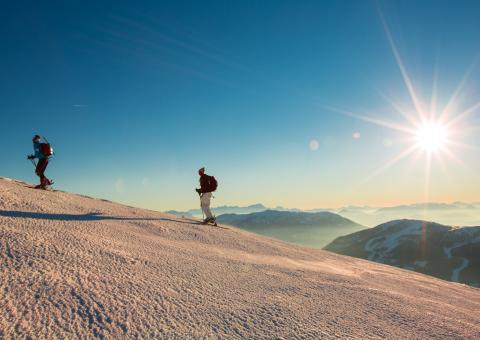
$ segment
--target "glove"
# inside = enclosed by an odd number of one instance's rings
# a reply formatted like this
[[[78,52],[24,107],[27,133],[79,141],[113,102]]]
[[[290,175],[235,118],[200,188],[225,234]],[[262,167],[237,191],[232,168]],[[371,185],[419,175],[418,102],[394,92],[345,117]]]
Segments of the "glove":
[[[199,194],[201,193],[201,190],[197,188],[197,189],[194,190]]]
[[[36,157],[33,155],[29,155],[28,154],[27,159],[32,160]]]

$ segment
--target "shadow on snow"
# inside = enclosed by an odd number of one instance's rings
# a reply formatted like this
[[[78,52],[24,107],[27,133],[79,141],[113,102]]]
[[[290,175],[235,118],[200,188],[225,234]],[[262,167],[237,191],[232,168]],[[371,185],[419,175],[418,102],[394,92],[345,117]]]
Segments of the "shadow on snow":
[[[179,220],[175,220],[166,218],[146,218],[124,217],[119,217],[103,215],[99,213],[73,214],[65,214],[43,213],[35,212],[13,211],[4,211],[0,210],[0,217],[11,217],[20,218],[41,219],[49,220],[72,221],[93,221],[110,220],[133,221],[166,221],[182,223],[188,224],[192,224],[191,222],[187,222]]]

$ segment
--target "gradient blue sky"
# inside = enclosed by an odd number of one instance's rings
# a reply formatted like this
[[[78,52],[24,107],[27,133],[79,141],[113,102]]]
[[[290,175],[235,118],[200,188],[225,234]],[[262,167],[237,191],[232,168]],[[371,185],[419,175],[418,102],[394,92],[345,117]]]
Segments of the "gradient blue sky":
[[[473,63],[480,53],[480,1],[355,1],[12,1],[3,3],[0,15],[1,66],[0,89],[1,132],[3,143],[0,176],[36,181],[31,164],[24,159],[31,150],[31,136],[36,133],[47,136],[54,145],[57,154],[46,173],[55,180],[57,188],[158,210],[191,208],[199,205],[194,189],[198,181],[196,171],[201,165],[218,178],[220,185],[214,205],[261,203],[301,208],[334,207],[352,204],[387,205],[422,201],[425,197],[425,172],[422,157],[409,157],[373,177],[376,170],[405,149],[401,132],[374,125],[328,109],[332,106],[369,114],[386,120],[404,122],[401,117],[383,97],[382,92],[409,110],[413,107],[380,18],[379,8],[383,14],[417,91],[426,102],[430,99],[435,68],[437,72],[439,106],[445,105],[466,72],[471,70],[456,104],[459,112],[479,100],[479,67]],[[480,164],[477,149],[452,150],[463,165],[446,157],[442,167],[433,161],[427,198],[432,201],[480,200],[478,178]],[[462,143],[479,144],[473,127],[478,123],[478,111],[468,117],[457,137]],[[318,141],[318,150],[309,148],[312,139]],[[360,138],[351,138],[358,131]]]

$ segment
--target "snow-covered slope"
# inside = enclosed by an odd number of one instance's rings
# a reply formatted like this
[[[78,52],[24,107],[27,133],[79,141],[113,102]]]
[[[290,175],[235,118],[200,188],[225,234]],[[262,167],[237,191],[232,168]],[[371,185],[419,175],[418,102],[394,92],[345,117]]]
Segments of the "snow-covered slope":
[[[85,338],[308,338],[410,339],[417,338],[478,338],[480,334],[480,293],[478,289],[363,260],[295,246],[233,228],[226,229],[200,225],[171,215],[131,208],[110,202],[61,192],[49,192],[34,190],[14,181],[0,180],[0,338],[10,339]]]
[[[417,271],[452,281],[465,283],[480,287],[480,227],[452,227],[419,220],[395,220],[376,227],[340,237],[324,248],[340,254],[353,256]]]

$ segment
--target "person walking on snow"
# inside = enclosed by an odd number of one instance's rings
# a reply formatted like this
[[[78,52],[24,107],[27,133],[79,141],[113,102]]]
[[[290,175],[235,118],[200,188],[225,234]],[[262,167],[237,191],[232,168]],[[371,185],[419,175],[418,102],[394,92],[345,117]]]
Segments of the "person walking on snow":
[[[34,188],[45,189],[49,186],[53,184],[53,182],[47,178],[44,174],[49,162],[49,157],[53,154],[53,150],[51,148],[50,144],[46,143],[41,143],[41,136],[35,135],[32,140],[33,143],[34,153],[33,155],[29,155],[27,158],[31,160],[38,158],[38,162],[36,166],[35,172],[40,179],[40,184]]]
[[[203,212],[206,217],[203,223],[215,222],[215,218],[212,213],[210,207],[211,200],[213,193],[217,188],[218,184],[215,177],[205,174],[205,169],[203,166],[198,172],[200,179],[200,188],[196,190],[200,197],[201,204],[201,208]]]

